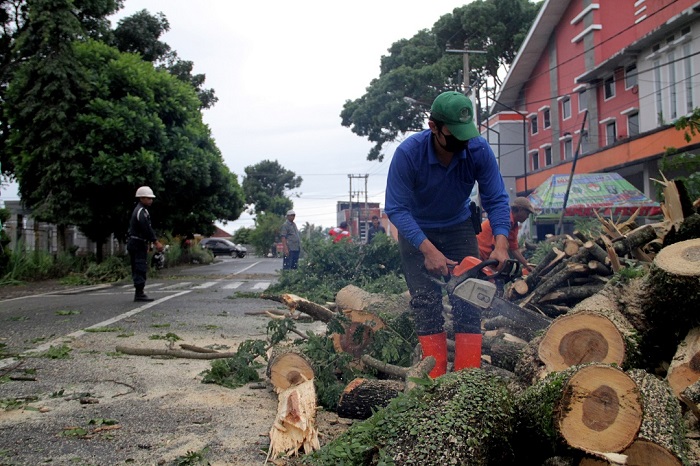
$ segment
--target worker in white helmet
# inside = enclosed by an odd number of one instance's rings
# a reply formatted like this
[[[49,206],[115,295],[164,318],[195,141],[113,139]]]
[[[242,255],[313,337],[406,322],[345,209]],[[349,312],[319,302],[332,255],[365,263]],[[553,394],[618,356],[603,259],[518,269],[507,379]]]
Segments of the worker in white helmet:
[[[127,250],[130,254],[132,275],[135,291],[134,301],[139,302],[146,302],[153,301],[153,298],[149,298],[144,292],[147,276],[148,264],[147,260],[149,244],[153,243],[155,248],[159,252],[163,250],[163,246],[157,239],[156,234],[151,225],[150,215],[148,209],[153,202],[155,196],[151,188],[147,186],[142,186],[137,189],[136,196],[139,202],[134,209],[131,216],[129,228],[129,235],[127,243]]]

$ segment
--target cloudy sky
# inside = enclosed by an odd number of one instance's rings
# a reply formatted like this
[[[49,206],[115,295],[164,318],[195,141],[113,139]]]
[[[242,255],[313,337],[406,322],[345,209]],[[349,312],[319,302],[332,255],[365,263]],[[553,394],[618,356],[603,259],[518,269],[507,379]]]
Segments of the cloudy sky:
[[[226,0],[125,0],[125,7],[113,20],[145,9],[152,13],[163,12],[172,27],[163,38],[182,58],[194,62],[194,72],[207,74],[206,88],[214,88],[219,99],[214,108],[204,111],[204,117],[229,169],[242,179],[245,167],[266,159],[274,160],[303,178],[298,197],[293,199],[299,225],[307,222],[326,227],[336,225],[336,202],[349,199],[349,174],[368,175],[368,201],[384,204],[385,179],[393,148],[387,148],[385,162],[368,162],[365,158],[372,144],[341,125],[339,115],[345,101],[361,97],[372,79],[378,77],[380,58],[395,41],[412,37],[419,29],[430,28],[439,17],[464,4],[466,0],[356,0],[349,2],[318,0],[243,2]],[[241,226],[253,226],[253,219],[247,214],[223,227],[231,233]],[[11,186],[2,192],[3,199],[18,198]],[[365,191],[363,180],[353,180],[353,191]]]

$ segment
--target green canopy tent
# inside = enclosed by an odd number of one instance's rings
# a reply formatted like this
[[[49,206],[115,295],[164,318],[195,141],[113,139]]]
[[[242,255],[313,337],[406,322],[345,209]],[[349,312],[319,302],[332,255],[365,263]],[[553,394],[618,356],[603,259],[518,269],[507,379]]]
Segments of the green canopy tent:
[[[572,224],[576,217],[595,217],[595,211],[602,216],[615,219],[629,217],[639,210],[639,216],[644,217],[661,215],[660,204],[648,198],[630,183],[617,173],[574,174],[564,214],[565,223]],[[569,181],[569,175],[552,175],[532,193],[528,196],[538,213],[535,218],[535,225],[550,225],[558,223],[563,207],[565,194]]]

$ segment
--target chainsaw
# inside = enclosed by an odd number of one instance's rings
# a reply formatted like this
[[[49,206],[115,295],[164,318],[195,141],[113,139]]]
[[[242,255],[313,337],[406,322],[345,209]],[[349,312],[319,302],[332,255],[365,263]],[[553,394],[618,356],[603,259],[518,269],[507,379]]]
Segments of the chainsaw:
[[[481,309],[487,309],[533,331],[544,329],[551,324],[552,319],[542,314],[518,306],[498,296],[495,280],[510,281],[519,274],[519,262],[508,260],[501,272],[496,272],[490,267],[498,264],[498,260],[490,259],[483,262],[476,258],[469,256],[451,270],[449,279],[444,281],[431,277],[433,281],[445,289],[447,294],[471,304]]]

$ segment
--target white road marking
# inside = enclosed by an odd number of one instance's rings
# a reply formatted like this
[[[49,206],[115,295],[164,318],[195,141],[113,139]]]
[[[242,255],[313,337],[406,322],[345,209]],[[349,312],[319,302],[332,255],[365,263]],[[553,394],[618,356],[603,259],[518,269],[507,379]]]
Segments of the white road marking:
[[[104,327],[108,326],[126,318],[139,313],[149,308],[173,298],[188,294],[192,290],[185,290],[185,291],[164,297],[131,310],[127,312],[91,326],[77,331],[43,344],[35,348],[23,352],[19,357],[24,357],[36,353],[40,353],[48,350],[53,346],[59,346],[65,343],[67,339],[73,339],[78,338],[86,334],[86,330]],[[11,358],[4,360],[0,360],[0,369],[8,366],[17,362],[17,358]]]
[[[182,283],[178,283],[161,288],[161,290],[167,290],[174,289],[183,288],[187,286],[192,284],[192,282],[180,282]]]
[[[271,282],[258,282],[251,288],[253,289],[260,290],[264,290],[268,288],[270,286]]]
[[[235,274],[233,275],[242,273],[257,265],[261,263],[263,261],[258,261],[243,269],[239,271],[234,273]]]
[[[238,281],[237,282],[233,282],[224,286],[223,288],[226,289],[236,289],[240,287],[244,282]]]
[[[221,281],[222,280],[218,280],[216,281],[210,282],[206,282],[199,285],[193,287],[193,289],[203,289],[208,288],[215,285]]]

